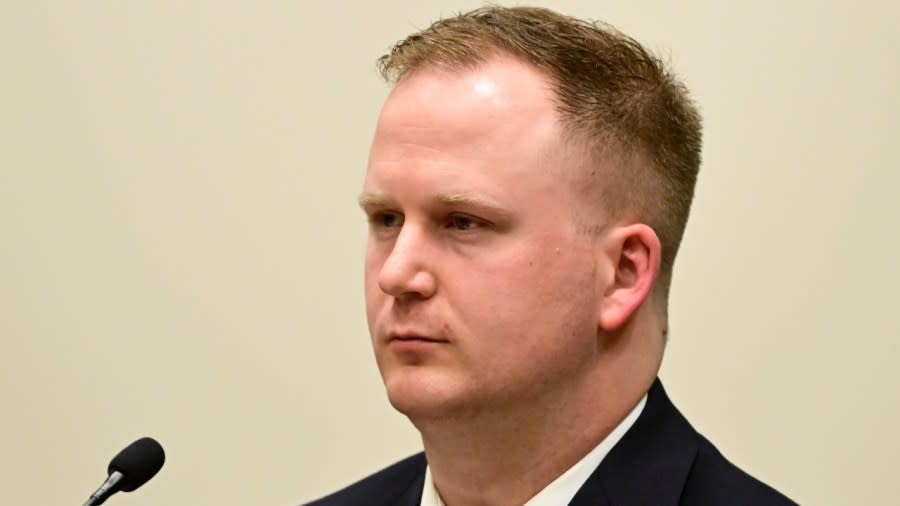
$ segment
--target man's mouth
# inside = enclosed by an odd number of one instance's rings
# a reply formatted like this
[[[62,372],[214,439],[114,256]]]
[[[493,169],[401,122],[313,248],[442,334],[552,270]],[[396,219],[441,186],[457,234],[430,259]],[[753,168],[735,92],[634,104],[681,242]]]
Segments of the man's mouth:
[[[414,344],[418,343],[425,344],[434,344],[449,343],[447,339],[440,337],[436,337],[424,332],[409,331],[395,332],[388,335],[388,343],[409,344]]]
[[[391,335],[389,341],[417,342],[422,342],[445,343],[449,341],[443,339],[426,336],[416,335]]]

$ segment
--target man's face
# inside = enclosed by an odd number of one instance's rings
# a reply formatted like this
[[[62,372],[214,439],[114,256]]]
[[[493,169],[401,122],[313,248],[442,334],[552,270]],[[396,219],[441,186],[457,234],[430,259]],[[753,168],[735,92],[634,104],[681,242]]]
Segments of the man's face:
[[[508,58],[495,58],[475,69],[453,72],[426,67],[401,80],[389,97],[379,119],[371,151],[361,204],[370,220],[365,270],[365,288],[368,323],[378,364],[392,405],[411,417],[464,416],[509,405],[527,406],[563,392],[584,379],[597,354],[598,271],[589,239],[579,232],[573,218],[578,202],[564,173],[573,169],[560,141],[561,129],[548,79],[530,66]]]

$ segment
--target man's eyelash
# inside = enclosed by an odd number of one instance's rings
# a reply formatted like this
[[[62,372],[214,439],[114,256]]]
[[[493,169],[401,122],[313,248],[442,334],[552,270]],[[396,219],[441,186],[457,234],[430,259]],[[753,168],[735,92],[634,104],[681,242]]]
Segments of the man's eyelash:
[[[368,221],[372,224],[381,225],[386,226],[384,222],[385,218],[390,217],[396,219],[394,220],[402,221],[402,214],[396,212],[390,211],[378,211],[372,213],[368,215]]]

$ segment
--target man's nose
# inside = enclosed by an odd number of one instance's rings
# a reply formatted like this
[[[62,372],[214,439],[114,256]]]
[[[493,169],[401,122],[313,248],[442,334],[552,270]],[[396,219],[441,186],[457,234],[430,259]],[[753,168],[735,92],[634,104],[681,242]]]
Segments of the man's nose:
[[[436,290],[436,279],[432,270],[431,258],[431,250],[426,232],[418,227],[404,224],[395,241],[391,250],[381,268],[378,278],[378,284],[382,291],[396,298],[430,298]]]

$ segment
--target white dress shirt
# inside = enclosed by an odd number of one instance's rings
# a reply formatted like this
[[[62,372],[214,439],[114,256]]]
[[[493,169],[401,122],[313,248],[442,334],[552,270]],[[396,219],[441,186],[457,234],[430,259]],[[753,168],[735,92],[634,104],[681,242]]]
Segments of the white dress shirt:
[[[529,500],[522,506],[558,506],[568,504],[609,452],[619,441],[635,422],[645,406],[647,398],[646,393],[632,411],[592,450],[584,457]],[[435,486],[429,467],[426,467],[425,482],[420,506],[445,506]]]

